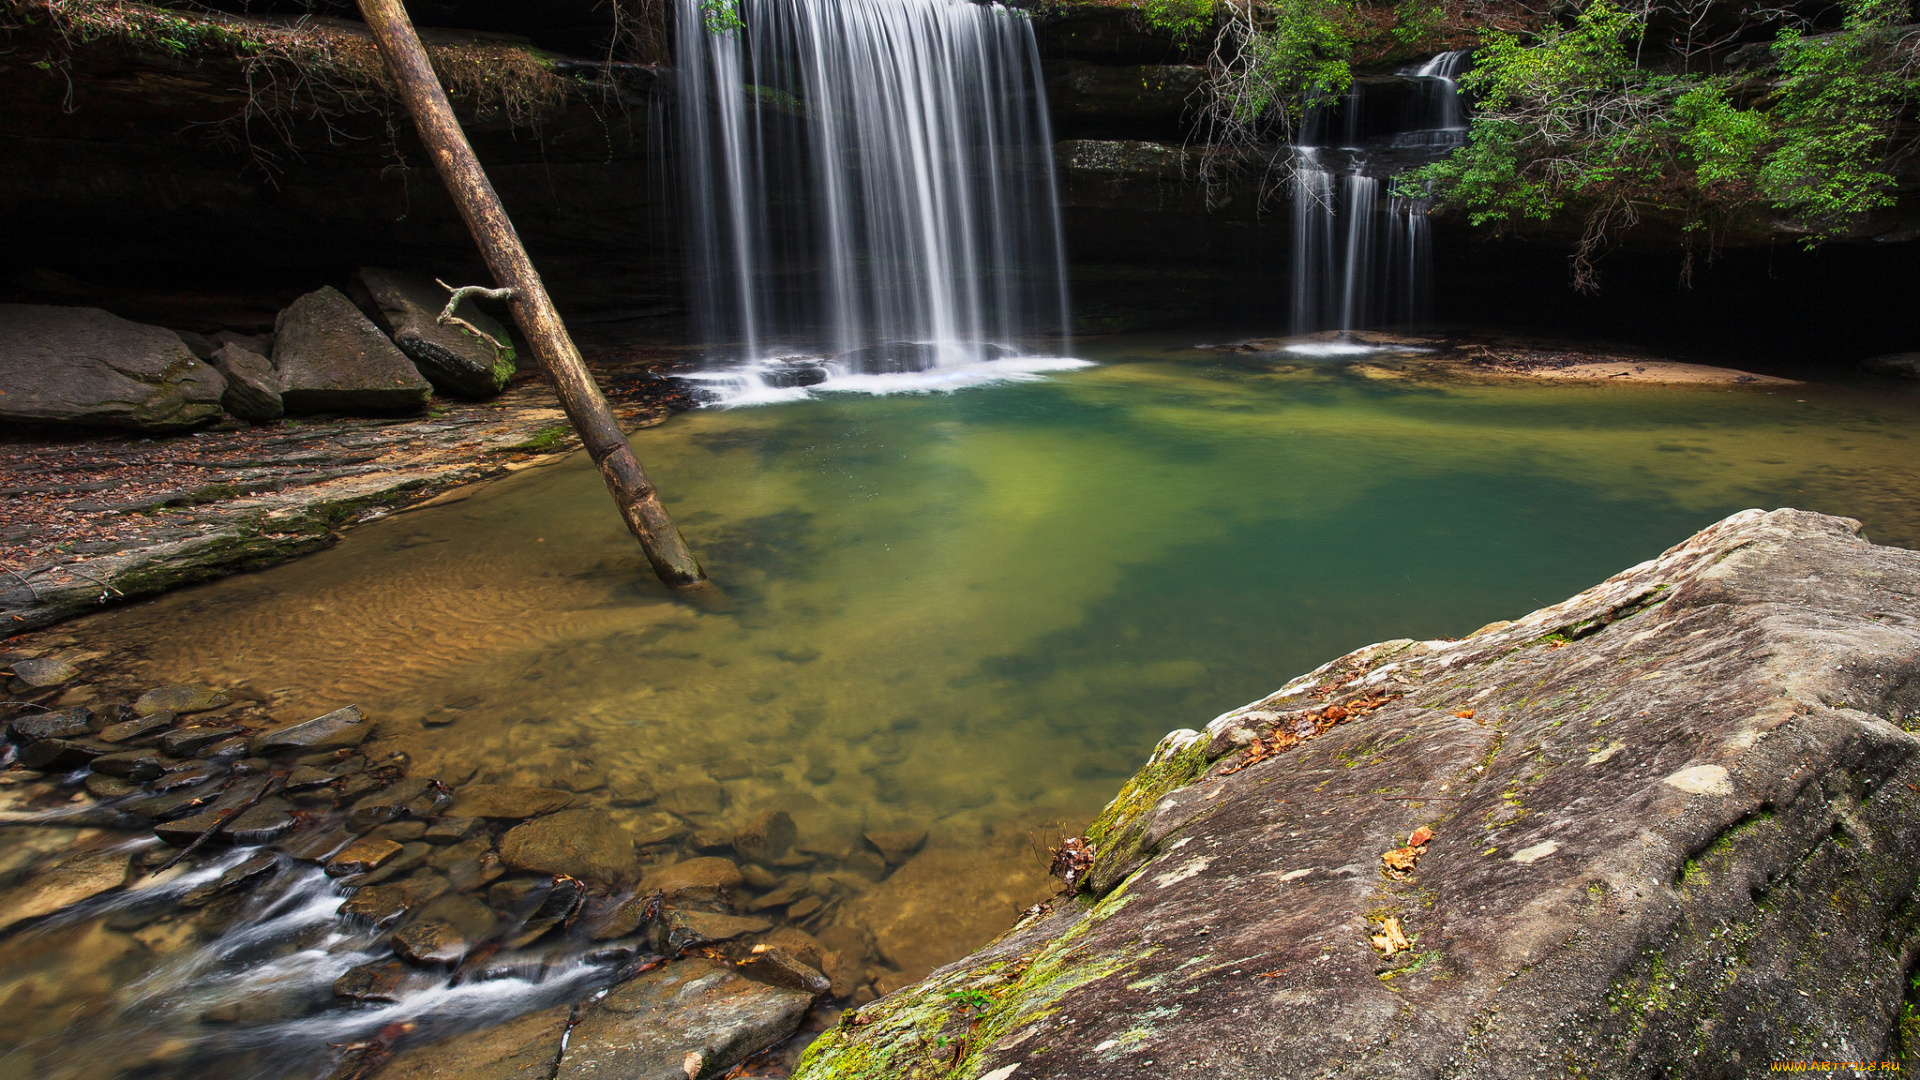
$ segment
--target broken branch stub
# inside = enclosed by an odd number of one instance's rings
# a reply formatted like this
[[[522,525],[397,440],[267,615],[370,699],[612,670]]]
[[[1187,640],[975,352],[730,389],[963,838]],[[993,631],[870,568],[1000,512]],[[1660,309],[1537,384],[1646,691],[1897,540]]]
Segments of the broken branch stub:
[[[509,308],[536,359],[552,381],[565,412],[600,471],[630,531],[638,538],[656,574],[669,586],[684,588],[704,584],[707,576],[677,528],[567,332],[504,209],[462,131],[401,0],[358,0],[361,12],[425,146],[495,278],[510,293]]]

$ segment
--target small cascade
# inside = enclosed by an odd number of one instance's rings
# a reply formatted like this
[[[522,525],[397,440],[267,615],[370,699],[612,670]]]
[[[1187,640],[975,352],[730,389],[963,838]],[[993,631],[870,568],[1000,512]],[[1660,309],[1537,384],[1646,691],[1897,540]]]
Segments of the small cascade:
[[[874,389],[903,388],[920,372],[930,387],[1045,368],[1041,358],[1020,362],[1026,346],[1044,335],[1053,361],[1064,355],[1067,320],[1063,248],[1040,63],[1030,22],[1001,5],[948,0],[739,0],[740,28],[716,31],[704,24],[702,0],[678,0],[676,108],[692,312],[702,340],[727,347],[732,363],[703,377],[714,396],[736,401],[794,396],[875,376]]]
[[[1312,112],[1294,149],[1292,329],[1296,335],[1331,330],[1349,332],[1377,325],[1417,323],[1431,318],[1432,257],[1427,201],[1386,194],[1394,175],[1443,155],[1464,140],[1466,127],[1457,79],[1470,55],[1464,50],[1445,53],[1393,75],[1357,78],[1340,103]]]

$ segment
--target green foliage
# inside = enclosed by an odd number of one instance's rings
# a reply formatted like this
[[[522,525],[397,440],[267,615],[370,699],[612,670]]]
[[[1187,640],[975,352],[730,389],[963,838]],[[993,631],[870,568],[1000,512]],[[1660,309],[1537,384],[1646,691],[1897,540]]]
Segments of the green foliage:
[[[1306,109],[1336,101],[1346,93],[1352,79],[1349,57],[1354,41],[1353,8],[1344,0],[1276,0],[1268,5],[1272,18],[1271,26],[1255,36],[1246,44],[1261,82],[1276,100],[1269,104],[1289,104],[1303,116]]]
[[[983,1009],[993,1004],[995,1000],[994,996],[983,989],[956,989],[945,994],[947,1000],[962,1008],[973,1009]]]
[[[704,26],[709,33],[718,34],[728,34],[743,30],[746,26],[739,12],[739,0],[700,0],[700,10]]]
[[[1463,83],[1477,98],[1467,144],[1447,159],[1401,177],[1401,191],[1434,195],[1463,206],[1474,223],[1504,227],[1578,210],[1586,215],[1587,235],[1576,261],[1576,283],[1591,285],[1591,260],[1613,230],[1633,226],[1647,210],[1674,213],[1689,230],[1748,205],[1763,204],[1784,212],[1815,240],[1841,234],[1869,210],[1893,202],[1887,161],[1903,114],[1920,94],[1920,58],[1900,0],[1843,0],[1847,13],[1841,31],[1813,38],[1782,29],[1773,46],[1778,67],[1772,93],[1747,104],[1736,99],[1742,88],[1726,75],[1654,71],[1636,64],[1647,30],[1642,18],[1606,0],[1592,0],[1571,22],[1526,38],[1488,31]]]
[[[1143,14],[1149,27],[1171,33],[1180,44],[1187,44],[1197,40],[1212,30],[1214,22],[1214,0],[1145,0]]]
[[[1395,9],[1395,23],[1389,32],[1391,39],[1404,48],[1411,49],[1427,44],[1436,39],[1443,28],[1447,17],[1446,8],[1437,0],[1398,0]]]
[[[1896,122],[1920,90],[1911,46],[1902,47],[1903,4],[1889,0],[1846,0],[1847,14],[1841,32],[1812,39],[1791,30],[1781,32],[1775,45],[1781,74],[1770,118],[1778,133],[1777,143],[1758,170],[1757,185],[1777,207],[1792,212],[1826,235],[1843,231],[1848,222],[1874,207],[1892,204],[1892,178],[1882,167]]]

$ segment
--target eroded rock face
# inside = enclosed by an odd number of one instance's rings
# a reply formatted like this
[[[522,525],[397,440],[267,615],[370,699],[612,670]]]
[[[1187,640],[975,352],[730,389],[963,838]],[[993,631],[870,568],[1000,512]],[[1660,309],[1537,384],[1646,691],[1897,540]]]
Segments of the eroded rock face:
[[[359,271],[360,280],[379,309],[381,328],[434,386],[443,392],[483,401],[498,396],[517,369],[510,338],[497,321],[479,310],[471,299],[465,300],[454,313],[492,339],[492,345],[458,325],[441,325],[436,321],[449,295],[427,278],[366,266]]]
[[[993,945],[862,1011],[816,1043],[797,1077],[1110,1077],[1116,1075],[1518,1077],[1549,1071],[1611,1077],[1751,1075],[1773,1060],[1893,1060],[1905,981],[1920,951],[1913,897],[1920,860],[1920,687],[1920,553],[1870,545],[1851,521],[1784,509],[1744,512],[1568,601],[1460,641],[1386,642],[1339,659],[1199,731],[1173,732],[1089,831],[1098,853],[1087,891],[1033,914]],[[979,990],[977,1006],[956,1010],[948,993]]]
[[[225,381],[218,371],[196,357],[173,331],[131,322],[96,308],[0,303],[0,420],[169,431],[193,427],[221,417]]]
[[[294,300],[276,319],[272,362],[279,375],[280,400],[287,413],[405,411],[424,406],[432,388],[410,361],[342,293],[331,287],[324,287]]]

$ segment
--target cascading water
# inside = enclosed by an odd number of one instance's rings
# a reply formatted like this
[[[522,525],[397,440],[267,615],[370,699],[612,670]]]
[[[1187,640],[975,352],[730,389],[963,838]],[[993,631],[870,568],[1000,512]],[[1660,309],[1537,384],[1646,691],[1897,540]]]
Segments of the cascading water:
[[[946,0],[741,0],[739,28],[709,28],[700,0],[680,0],[677,21],[679,151],[692,309],[702,339],[737,351],[733,367],[704,376],[726,398],[803,393],[805,386],[879,376],[868,388],[885,388],[916,372],[931,387],[1061,365],[1067,321],[1063,248],[1037,48],[1027,19],[999,5]],[[1020,344],[1050,334],[1053,363],[1020,358]]]
[[[1391,76],[1356,80],[1338,106],[1313,112],[1294,151],[1292,328],[1296,335],[1329,330],[1348,332],[1375,325],[1416,323],[1429,319],[1432,275],[1430,231],[1425,200],[1393,195],[1382,201],[1383,180],[1463,143],[1466,128],[1457,79],[1469,56],[1465,50],[1445,53]]]

